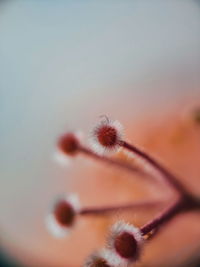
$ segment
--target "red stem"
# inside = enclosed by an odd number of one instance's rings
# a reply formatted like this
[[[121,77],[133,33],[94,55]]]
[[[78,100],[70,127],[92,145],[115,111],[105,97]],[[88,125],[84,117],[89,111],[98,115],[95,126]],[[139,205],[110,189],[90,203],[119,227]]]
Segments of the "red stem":
[[[165,210],[155,218],[153,219],[142,227],[141,228],[142,235],[145,235],[153,230],[158,227],[159,227],[165,223],[166,223],[176,215],[183,210],[184,204],[183,206],[183,201],[181,201],[179,200],[171,205]]]
[[[162,204],[162,202],[154,201],[149,201],[151,202],[143,201],[145,202],[132,203],[124,205],[116,206],[98,207],[86,208],[82,209],[79,213],[81,215],[103,215],[109,213],[115,212],[120,210],[121,211],[129,210],[134,209],[146,209],[154,207],[156,207]]]
[[[96,160],[98,160],[108,164],[116,166],[116,167],[125,169],[133,173],[137,173],[144,176],[148,176],[149,177],[151,175],[147,175],[147,173],[143,171],[139,168],[133,166],[127,163],[117,160],[103,156],[99,155],[95,153],[89,149],[82,146],[80,146],[79,149],[79,151],[92,158]]]
[[[182,194],[186,194],[185,189],[182,184],[178,181],[176,177],[172,174],[164,167],[150,156],[146,153],[142,151],[136,147],[124,141],[121,141],[120,144],[122,147],[132,152],[145,160],[156,169],[164,176],[166,181],[179,193]]]
[[[142,151],[136,147],[124,141],[122,141],[118,144],[122,147],[130,151],[140,157],[147,162],[162,174],[170,186],[175,189],[179,196],[177,201],[171,205],[156,217],[150,221],[140,228],[142,235],[145,235],[157,228],[166,223],[176,215],[180,212],[185,211],[190,209],[199,208],[200,204],[189,195],[182,184],[178,180],[175,176],[159,163],[146,153]],[[135,203],[122,206],[118,206],[114,207],[112,206],[108,207],[92,208],[86,208],[82,209],[79,213],[81,215],[103,215],[107,213],[111,213],[120,210],[125,210],[137,208],[146,208],[159,203],[151,202],[141,202],[139,203]],[[129,171],[141,173],[147,175],[147,174],[140,169],[123,162],[108,158],[104,156],[100,156],[89,149],[81,146],[79,147],[79,151],[93,158],[118,167],[123,168]]]

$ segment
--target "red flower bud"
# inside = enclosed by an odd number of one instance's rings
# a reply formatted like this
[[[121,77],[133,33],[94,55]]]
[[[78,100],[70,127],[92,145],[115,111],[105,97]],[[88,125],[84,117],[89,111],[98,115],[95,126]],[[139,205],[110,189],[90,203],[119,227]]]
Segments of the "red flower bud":
[[[58,147],[63,153],[71,156],[75,155],[78,151],[79,147],[79,140],[75,134],[73,133],[66,133],[59,138],[58,143]]]
[[[117,121],[111,121],[107,119],[105,120],[100,122],[93,130],[91,136],[91,144],[93,148],[97,153],[102,154],[109,152],[115,152],[120,148],[119,144],[122,138],[122,131],[123,129],[121,124]]]
[[[143,240],[140,230],[132,225],[120,221],[116,223],[112,226],[111,232],[111,236],[109,237],[109,241],[108,243],[111,248],[118,256],[124,260],[130,261],[134,261],[137,260],[140,254],[141,248],[141,244]]]
[[[46,221],[48,230],[55,236],[58,237],[64,237],[69,232],[70,228],[74,225],[77,213],[79,210],[79,204],[76,195],[68,195],[58,199],[54,204],[52,211],[48,214],[47,219]]]

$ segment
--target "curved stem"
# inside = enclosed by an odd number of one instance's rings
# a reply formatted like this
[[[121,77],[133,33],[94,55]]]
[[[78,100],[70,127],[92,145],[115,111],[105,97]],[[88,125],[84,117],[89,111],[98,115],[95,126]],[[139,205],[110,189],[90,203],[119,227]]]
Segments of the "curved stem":
[[[182,200],[179,200],[169,206],[167,209],[162,212],[156,217],[142,227],[140,229],[142,233],[142,235],[146,235],[147,234],[153,230],[159,227],[165,223],[166,223],[176,215],[183,210],[184,207],[183,202]]]
[[[184,187],[178,180],[175,176],[159,163],[154,159],[146,153],[142,151],[136,147],[124,141],[121,141],[120,144],[122,147],[132,152],[148,162],[148,163],[161,173],[165,178],[165,179],[170,185],[172,187],[179,193],[182,194],[186,194],[186,191]]]
[[[99,155],[95,153],[91,150],[85,147],[81,146],[79,147],[79,151],[92,158],[96,160],[97,160],[101,161],[110,165],[116,166],[116,167],[124,169],[132,173],[137,173],[143,176],[150,177],[150,175],[148,174],[140,168],[136,167],[133,166],[125,162],[111,158],[110,158],[103,156]]]

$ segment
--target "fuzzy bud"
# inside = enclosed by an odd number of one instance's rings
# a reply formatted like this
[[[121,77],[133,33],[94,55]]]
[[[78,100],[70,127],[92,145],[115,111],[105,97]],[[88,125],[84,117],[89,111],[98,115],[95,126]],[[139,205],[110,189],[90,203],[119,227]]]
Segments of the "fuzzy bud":
[[[80,209],[78,200],[76,196],[76,195],[71,194],[73,195],[69,195],[62,197],[61,197],[54,203],[53,208],[49,214],[48,215],[46,221],[47,227],[50,233],[57,237],[63,237],[67,235],[69,231],[74,225],[76,217],[77,214]]]
[[[99,154],[109,153],[109,152],[113,153],[118,151],[120,147],[120,142],[122,139],[123,132],[123,128],[121,124],[117,121],[111,121],[107,119],[102,121],[97,125],[95,126],[91,134],[91,140],[90,138],[92,148]]]
[[[79,140],[77,136],[73,133],[66,133],[59,138],[58,143],[58,147],[61,152],[67,155],[73,156],[78,152],[79,146]]]
[[[102,249],[101,251],[96,252],[89,256],[84,265],[84,267],[118,267],[120,266],[120,262],[118,258],[110,250],[106,249]]]
[[[119,257],[126,261],[133,261],[137,260],[140,254],[141,249],[141,245],[143,241],[143,238],[141,234],[140,230],[132,225],[122,222],[124,221],[120,221],[116,223],[115,223],[112,228],[111,230],[111,234],[108,241],[109,246],[118,256]]]

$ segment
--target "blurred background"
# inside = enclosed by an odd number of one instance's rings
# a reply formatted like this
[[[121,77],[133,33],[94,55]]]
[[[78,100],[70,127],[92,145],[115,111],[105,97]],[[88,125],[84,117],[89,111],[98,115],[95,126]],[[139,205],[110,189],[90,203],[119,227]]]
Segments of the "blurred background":
[[[82,129],[86,132],[99,115],[106,114],[121,121],[127,127],[133,122],[149,116],[160,116],[177,105],[199,99],[200,89],[200,2],[196,0],[181,0],[92,1],[62,1],[8,0],[0,2],[0,148],[0,242],[2,249],[2,266],[15,266],[3,264],[3,258],[10,258],[22,266],[68,266],[68,256],[65,246],[68,241],[57,241],[50,237],[44,226],[44,216],[52,199],[65,188],[68,192],[73,185],[73,171],[60,168],[52,160],[56,138],[65,129]]]

